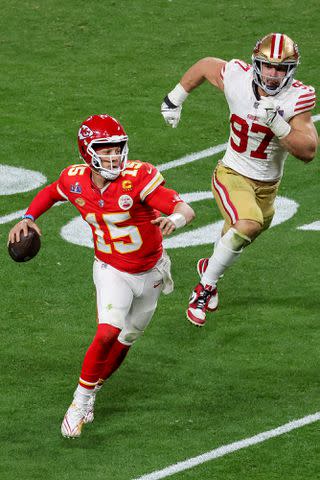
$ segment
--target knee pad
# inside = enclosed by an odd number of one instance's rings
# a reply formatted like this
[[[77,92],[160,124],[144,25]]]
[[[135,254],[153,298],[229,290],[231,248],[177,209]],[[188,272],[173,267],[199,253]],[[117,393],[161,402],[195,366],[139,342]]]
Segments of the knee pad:
[[[240,255],[245,247],[251,242],[250,238],[238,231],[234,228],[230,228],[221,238],[215,246],[213,255],[216,261],[221,265],[226,268],[232,265]]]
[[[274,214],[273,214],[269,216],[264,218],[264,225],[263,223],[262,231],[264,231],[268,229],[269,228],[274,216]]]
[[[221,239],[222,243],[228,248],[236,252],[242,251],[244,247],[245,247],[251,243],[251,239],[247,236],[236,229],[232,227],[227,231],[227,232]]]
[[[104,309],[100,309],[100,311],[98,311],[98,318],[99,324],[106,324],[114,326],[120,329],[120,330],[123,328],[125,320],[126,311],[122,309],[116,308],[109,309],[105,308]]]
[[[145,330],[140,330],[137,328],[131,325],[128,329],[128,327],[124,327],[124,328],[120,333],[118,337],[118,340],[122,343],[126,345],[132,345],[139,337],[143,335],[144,331]]]

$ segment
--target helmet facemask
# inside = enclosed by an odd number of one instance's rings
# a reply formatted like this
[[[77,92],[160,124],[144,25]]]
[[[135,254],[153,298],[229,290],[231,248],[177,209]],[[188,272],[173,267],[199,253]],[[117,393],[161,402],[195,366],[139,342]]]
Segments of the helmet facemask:
[[[126,167],[128,156],[128,146],[127,142],[128,138],[127,136],[114,136],[112,137],[96,139],[88,144],[87,151],[91,158],[91,165],[97,173],[98,173],[104,178],[111,181],[116,179]],[[121,150],[119,154],[115,155],[99,155],[94,149],[99,146],[109,148],[116,147],[120,147]],[[108,160],[110,164],[109,168],[105,168],[102,163],[103,160]],[[120,163],[118,161],[120,155]]]
[[[252,56],[253,72],[253,78],[255,83],[263,90],[269,95],[273,96],[279,93],[281,90],[289,88],[293,80],[294,74],[296,70],[297,66],[297,62],[289,61],[288,62],[274,63]],[[278,76],[274,77],[262,74],[262,68],[263,64],[285,67],[285,75],[282,77]],[[268,86],[263,79],[263,77],[277,80],[279,82],[278,85],[271,86],[271,85]]]

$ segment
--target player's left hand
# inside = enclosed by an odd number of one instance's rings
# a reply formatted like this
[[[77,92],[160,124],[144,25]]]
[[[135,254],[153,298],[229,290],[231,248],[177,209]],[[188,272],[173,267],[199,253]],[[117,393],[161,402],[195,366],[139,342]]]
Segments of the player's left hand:
[[[259,102],[255,104],[256,109],[255,114],[256,119],[267,126],[280,141],[289,134],[291,130],[291,126],[279,113],[279,106],[276,106],[274,101],[272,97],[262,97]]]
[[[168,106],[166,102],[161,103],[161,113],[166,123],[172,127],[172,128],[176,128],[180,120],[182,106],[178,106],[174,108]]]
[[[151,223],[155,225],[158,225],[163,235],[170,235],[174,230],[175,232],[176,227],[172,220],[171,221],[169,217],[165,217],[161,216],[153,220],[151,220]]]
[[[275,119],[278,114],[278,107],[275,106],[274,101],[272,98],[268,97],[261,97],[261,98],[257,104],[257,108],[255,112],[255,116],[260,122],[265,124],[266,126],[271,127]]]

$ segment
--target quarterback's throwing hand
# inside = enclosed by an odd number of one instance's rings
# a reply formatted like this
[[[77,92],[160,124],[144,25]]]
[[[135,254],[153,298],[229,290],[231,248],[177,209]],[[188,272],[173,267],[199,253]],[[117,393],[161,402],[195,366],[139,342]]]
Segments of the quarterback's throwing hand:
[[[174,222],[168,217],[165,217],[161,216],[153,220],[151,220],[151,224],[158,225],[161,231],[162,235],[168,235],[172,233],[176,228],[176,226]]]
[[[161,105],[161,113],[166,123],[172,127],[172,128],[176,128],[180,120],[180,119],[182,107],[183,106],[171,107],[164,101]]]
[[[8,243],[10,242],[11,243],[20,242],[20,239],[22,232],[25,237],[28,235],[28,229],[33,228],[41,237],[41,231],[37,224],[33,221],[30,219],[23,219],[14,226],[10,231],[8,237]]]

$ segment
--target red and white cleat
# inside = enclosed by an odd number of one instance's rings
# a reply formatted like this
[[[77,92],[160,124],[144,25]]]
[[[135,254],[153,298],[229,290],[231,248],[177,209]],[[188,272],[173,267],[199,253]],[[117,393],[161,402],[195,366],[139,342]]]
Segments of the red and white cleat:
[[[61,427],[61,432],[64,437],[73,438],[80,437],[82,428],[85,422],[84,420],[87,412],[86,408],[81,407],[74,402],[73,402],[68,409],[64,417]]]
[[[195,288],[192,293],[189,300],[189,306],[186,312],[187,317],[189,321],[195,325],[200,327],[204,325],[206,321],[206,312],[208,308],[208,304],[212,296],[215,292],[216,288],[209,285],[203,286],[200,282]]]
[[[207,306],[207,311],[211,312],[215,311],[218,307],[218,303],[219,301],[217,288],[215,286],[215,288]],[[207,268],[209,260],[209,258],[201,258],[197,263],[197,271],[200,277],[201,278]]]

